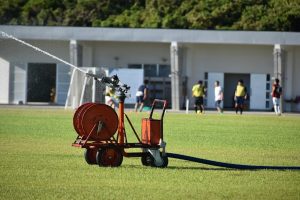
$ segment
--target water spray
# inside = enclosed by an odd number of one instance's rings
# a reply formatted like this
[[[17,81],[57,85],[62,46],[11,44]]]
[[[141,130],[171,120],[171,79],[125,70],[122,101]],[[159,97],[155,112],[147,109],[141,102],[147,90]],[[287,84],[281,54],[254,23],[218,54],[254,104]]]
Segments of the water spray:
[[[35,50],[36,51],[41,52],[41,53],[50,57],[71,67],[81,72],[86,74],[86,71],[85,71],[74,65],[56,56],[51,54],[46,51],[39,48],[26,42],[11,35],[5,32],[1,31],[0,31],[3,38],[8,38],[18,42]]]

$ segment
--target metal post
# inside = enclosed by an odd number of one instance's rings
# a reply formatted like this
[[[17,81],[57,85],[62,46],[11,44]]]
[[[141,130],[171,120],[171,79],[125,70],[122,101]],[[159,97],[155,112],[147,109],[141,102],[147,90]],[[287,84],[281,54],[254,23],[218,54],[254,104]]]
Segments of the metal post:
[[[76,70],[76,68],[74,68],[72,72],[70,83],[67,96],[65,104],[65,109],[67,109],[68,105],[69,102],[72,101],[72,98],[70,97],[71,93],[72,89],[73,90],[72,86],[73,87],[74,78]]]
[[[82,85],[82,89],[81,92],[82,90],[81,95],[79,105],[75,105],[78,106],[79,106],[83,104],[84,97],[85,91],[87,84],[88,79],[87,81],[88,77],[86,76],[85,75],[83,86]]]
[[[92,102],[95,103],[96,101],[96,80],[92,79],[93,86],[92,87]],[[94,74],[96,74],[96,68],[94,68],[93,71]]]

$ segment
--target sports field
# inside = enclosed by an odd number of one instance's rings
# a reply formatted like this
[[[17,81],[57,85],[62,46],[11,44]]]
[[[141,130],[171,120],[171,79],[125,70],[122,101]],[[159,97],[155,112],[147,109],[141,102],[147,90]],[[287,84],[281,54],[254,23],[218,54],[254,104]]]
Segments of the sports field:
[[[15,108],[3,107],[0,111],[0,199],[123,199],[273,199],[300,199],[300,171],[284,171],[266,170],[246,171],[221,168],[178,160],[170,158],[168,168],[160,169],[142,166],[139,158],[125,158],[121,167],[117,168],[101,168],[95,165],[86,164],[83,157],[83,149],[70,147],[76,136],[72,123],[73,111],[67,111],[60,109]],[[215,114],[198,115],[192,114],[177,114],[168,112],[165,116],[164,129],[168,152],[177,153],[219,161],[244,164],[300,166],[300,115],[281,116],[250,114],[241,115],[225,114],[221,115]],[[137,130],[140,130],[140,122],[142,117],[147,117],[146,113],[141,114],[129,113],[129,116]],[[132,133],[128,129],[128,134]]]

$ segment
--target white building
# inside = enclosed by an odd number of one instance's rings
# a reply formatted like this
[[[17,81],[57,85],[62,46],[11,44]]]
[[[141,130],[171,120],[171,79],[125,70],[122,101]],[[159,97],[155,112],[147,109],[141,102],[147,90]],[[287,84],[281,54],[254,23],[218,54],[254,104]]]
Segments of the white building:
[[[283,105],[285,111],[300,111],[300,103],[288,102],[300,96],[300,33],[284,32],[217,31],[193,30],[151,29],[103,28],[69,27],[41,27],[19,26],[0,26],[0,30],[25,41],[77,66],[94,67],[133,68],[143,68],[145,78],[150,80],[153,98],[165,98],[171,101],[172,108],[177,110],[183,107],[186,99],[190,99],[190,106],[192,106],[191,87],[199,80],[204,80],[208,88],[207,107],[214,108],[213,89],[214,80],[219,80],[224,89],[224,107],[232,107],[232,97],[238,79],[243,79],[250,95],[249,104],[249,109],[256,110],[269,110],[272,106],[270,91],[273,79],[277,77],[282,80],[283,90]],[[0,103],[17,103],[21,101],[25,103],[37,101],[47,101],[49,90],[40,89],[31,83],[36,79],[43,79],[47,86],[56,88],[56,103],[61,104],[65,102],[70,80],[70,68],[64,64],[13,40],[5,38],[3,34],[0,38]]]

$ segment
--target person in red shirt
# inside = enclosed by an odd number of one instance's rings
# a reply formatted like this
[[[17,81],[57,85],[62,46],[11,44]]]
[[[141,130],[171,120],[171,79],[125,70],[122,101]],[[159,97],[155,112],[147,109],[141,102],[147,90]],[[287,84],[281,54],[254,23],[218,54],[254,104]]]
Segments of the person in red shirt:
[[[279,116],[281,115],[280,103],[280,99],[282,91],[281,87],[279,83],[279,79],[276,78],[273,85],[272,86],[272,97],[274,108],[275,114]]]

